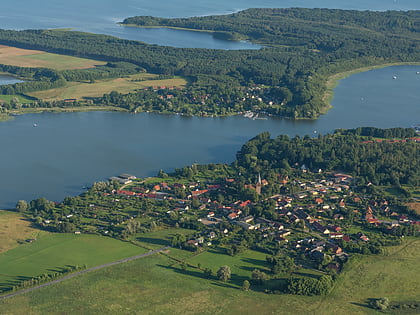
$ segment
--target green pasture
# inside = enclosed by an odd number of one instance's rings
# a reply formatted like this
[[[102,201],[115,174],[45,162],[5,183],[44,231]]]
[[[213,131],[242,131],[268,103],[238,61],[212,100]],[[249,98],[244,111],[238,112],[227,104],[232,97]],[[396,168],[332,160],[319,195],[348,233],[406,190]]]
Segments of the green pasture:
[[[27,277],[34,277],[46,273],[52,273],[59,270],[67,265],[77,265],[81,266],[85,264],[90,267],[140,254],[148,251],[134,245],[106,237],[91,235],[57,234],[42,234],[37,240],[32,243],[25,243],[0,255],[0,290],[9,287],[11,283],[21,280]]]
[[[419,274],[420,240],[408,239],[403,245],[388,248],[386,255],[353,257],[353,261],[347,266],[337,282],[332,292],[328,296],[311,297],[274,294],[267,294],[253,290],[244,292],[231,282],[223,283],[213,279],[206,279],[194,268],[187,267],[186,272],[173,264],[173,260],[163,255],[159,254],[85,274],[51,286],[5,300],[0,300],[0,308],[3,314],[99,314],[320,314],[333,315],[364,314],[383,314],[367,307],[368,298],[388,297],[392,301],[411,301],[420,300]],[[203,266],[229,264],[235,269],[234,262],[241,262],[242,257],[255,260],[255,267],[261,267],[260,262],[264,258],[252,250],[236,257],[219,258],[215,262],[206,260],[217,254],[199,255],[188,260],[192,262],[201,262]]]

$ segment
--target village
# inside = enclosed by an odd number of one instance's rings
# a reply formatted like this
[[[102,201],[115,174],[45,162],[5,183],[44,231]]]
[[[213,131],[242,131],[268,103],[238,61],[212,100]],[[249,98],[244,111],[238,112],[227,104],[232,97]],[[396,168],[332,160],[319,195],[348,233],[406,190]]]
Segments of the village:
[[[142,233],[170,228],[188,229],[191,233],[174,235],[170,245],[187,250],[200,252],[216,246],[224,249],[226,254],[235,255],[247,249],[252,249],[274,256],[291,256],[297,266],[337,275],[352,254],[380,254],[383,250],[383,246],[400,244],[403,236],[417,235],[420,227],[420,220],[410,216],[394,199],[377,198],[358,187],[354,178],[348,174],[329,172],[324,174],[321,169],[311,173],[305,166],[300,166],[291,177],[278,175],[277,183],[272,183],[258,175],[254,183],[247,183],[238,188],[239,178],[222,176],[209,180],[200,179],[199,173],[190,180],[184,177],[169,176],[165,174],[154,178],[141,179],[129,174],[111,177],[108,183],[97,183],[87,192],[78,197],[66,198],[63,203],[56,205],[56,211],[50,211],[51,216],[38,221],[45,228],[68,226],[67,232],[79,233],[95,233],[128,240],[132,240]],[[281,193],[267,197],[266,188],[274,184],[279,185]],[[246,191],[251,199],[234,199],[239,190]],[[215,168],[226,169],[226,164]],[[64,216],[56,215],[59,210]]]

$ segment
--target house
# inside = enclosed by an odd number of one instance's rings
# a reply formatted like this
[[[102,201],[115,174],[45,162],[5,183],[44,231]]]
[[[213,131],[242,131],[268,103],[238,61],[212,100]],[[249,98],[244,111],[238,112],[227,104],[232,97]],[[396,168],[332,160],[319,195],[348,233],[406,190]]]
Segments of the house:
[[[241,220],[244,222],[248,223],[253,221],[254,219],[255,218],[251,215],[245,217]]]
[[[315,229],[324,234],[329,234],[330,232],[330,230],[326,227],[317,222],[313,222],[312,225]]]
[[[342,248],[335,244],[329,243],[327,244],[326,245],[326,249],[330,251],[334,254],[338,254],[342,252]]]
[[[277,235],[284,238],[285,237],[291,234],[291,231],[287,230],[281,230],[277,232]]]
[[[333,239],[343,239],[344,235],[341,233],[330,233],[330,238]]]
[[[196,240],[188,240],[187,243],[189,245],[198,246],[199,244],[200,243]]]
[[[196,197],[197,197],[203,194],[208,192],[208,190],[206,189],[204,190],[196,190],[191,192],[191,194],[193,198]]]
[[[237,222],[236,221],[237,225],[238,225],[244,229],[247,230],[254,230],[255,228],[255,226],[245,222],[241,221]]]
[[[239,216],[237,213],[233,212],[228,215],[228,219],[233,220],[237,219]]]

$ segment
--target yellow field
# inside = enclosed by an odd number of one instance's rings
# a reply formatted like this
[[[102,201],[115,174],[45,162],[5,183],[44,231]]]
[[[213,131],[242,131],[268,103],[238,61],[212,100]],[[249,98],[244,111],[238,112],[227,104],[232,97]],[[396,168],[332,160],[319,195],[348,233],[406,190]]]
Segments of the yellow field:
[[[117,91],[120,93],[128,93],[137,90],[155,86],[182,87],[187,84],[186,80],[181,78],[168,79],[164,80],[149,80],[156,76],[152,74],[138,74],[122,78],[98,81],[94,83],[69,82],[66,86],[59,88],[29,93],[29,95],[40,99],[49,101],[54,100],[61,100],[70,98],[81,99],[84,97],[99,97],[112,91]]]
[[[41,231],[37,229],[30,227],[30,222],[26,220],[18,213],[0,210],[0,253],[5,252],[17,246],[18,244],[17,240],[25,240],[31,238],[35,238]]]
[[[18,48],[0,45],[0,64],[11,65],[23,67],[44,67],[59,70],[83,69],[105,64],[105,62],[69,56],[49,53],[43,51],[22,49]]]

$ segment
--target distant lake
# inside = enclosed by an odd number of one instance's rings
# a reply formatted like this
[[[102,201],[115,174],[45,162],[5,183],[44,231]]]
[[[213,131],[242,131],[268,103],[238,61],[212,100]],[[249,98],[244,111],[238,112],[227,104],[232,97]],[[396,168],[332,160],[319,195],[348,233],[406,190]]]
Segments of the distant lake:
[[[5,85],[12,84],[16,83],[23,82],[23,81],[16,78],[12,76],[8,75],[0,75],[0,85]]]
[[[262,7],[268,8],[281,7],[312,7],[364,10],[420,10],[420,1],[416,0],[284,0],[261,0],[257,1],[247,0],[233,0],[229,1],[221,0],[208,1],[200,0],[193,1],[187,0],[165,0],[161,1],[131,0],[112,1],[108,0],[75,0],[71,1],[63,0],[41,0],[37,1],[29,0],[22,0],[18,2],[10,0],[1,0],[1,13],[0,28],[13,29],[73,28],[84,31],[111,35],[127,39],[138,40],[153,44],[166,45],[177,47],[193,47],[221,49],[254,49],[260,46],[249,43],[227,41],[215,39],[209,34],[177,30],[161,29],[144,29],[123,27],[115,24],[130,16],[145,15],[164,17],[181,17],[198,16],[230,13],[249,8]]]
[[[113,113],[109,112],[59,113],[30,114],[18,116],[13,120],[0,123],[0,147],[4,149],[0,157],[0,208],[13,207],[18,199],[31,200],[41,196],[60,202],[65,196],[80,194],[83,186],[122,173],[131,173],[141,177],[156,175],[160,168],[168,171],[194,163],[231,163],[242,144],[259,133],[269,131],[274,137],[280,134],[316,136],[330,132],[338,128],[355,128],[360,126],[391,127],[410,127],[420,123],[420,75],[416,74],[420,66],[396,66],[356,74],[342,80],[337,87],[332,109],[318,120],[310,121],[295,121],[283,119],[253,120],[242,117],[212,118],[186,117],[173,115]]]

